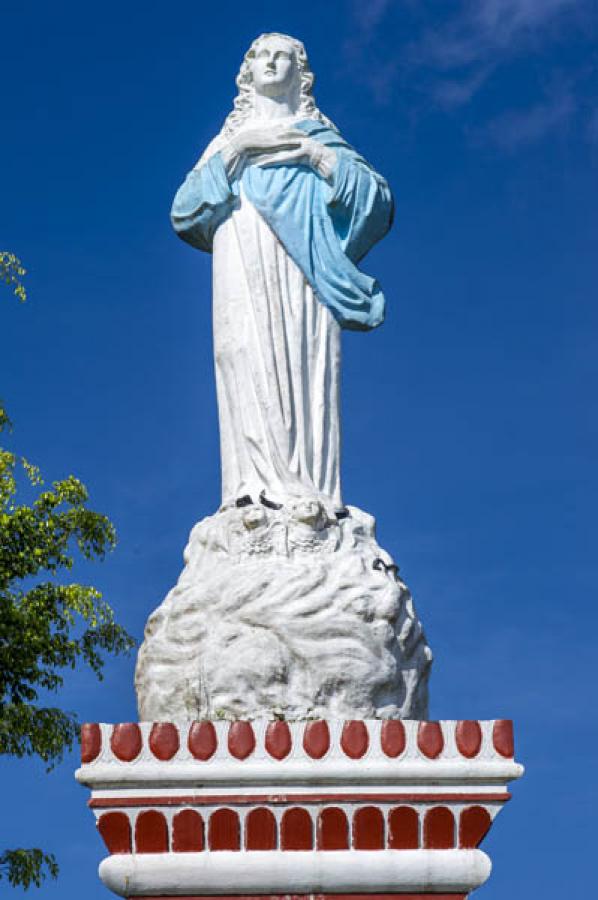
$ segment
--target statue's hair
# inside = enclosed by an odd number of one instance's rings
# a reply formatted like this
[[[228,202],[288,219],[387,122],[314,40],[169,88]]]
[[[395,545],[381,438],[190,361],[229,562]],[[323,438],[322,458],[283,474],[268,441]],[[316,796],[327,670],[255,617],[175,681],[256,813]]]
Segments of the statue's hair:
[[[283,39],[289,43],[294,51],[299,71],[299,77],[298,106],[296,112],[303,118],[316,119],[326,126],[336,130],[336,126],[317,108],[312,92],[315,77],[310,67],[305,47],[301,41],[288,35],[275,32],[262,34],[253,41],[242,62],[236,81],[239,91],[235,99],[233,108],[224,122],[223,132],[228,138],[239,130],[248,119],[252,117],[254,106],[254,93],[251,63],[255,58],[258,45],[264,38],[275,37]]]

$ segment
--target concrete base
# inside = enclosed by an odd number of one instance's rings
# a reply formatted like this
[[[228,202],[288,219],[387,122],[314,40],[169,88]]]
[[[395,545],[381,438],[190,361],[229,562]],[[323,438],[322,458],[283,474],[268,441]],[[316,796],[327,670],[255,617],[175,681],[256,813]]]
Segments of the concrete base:
[[[129,898],[288,897],[352,896],[463,898],[489,878],[491,860],[477,848],[509,796],[505,785],[524,771],[513,759],[512,727],[510,722],[318,721],[303,723],[269,722],[136,723],[84,726],[79,781],[92,789],[91,806],[110,855],[99,867],[103,883],[118,895]]]
[[[387,893],[385,894],[307,894],[297,895],[281,894],[259,895],[198,895],[183,897],[177,897],[177,900],[214,900],[334,900],[374,900],[466,900],[466,894],[428,893]],[[136,900],[172,900],[173,896],[159,895],[137,895]]]

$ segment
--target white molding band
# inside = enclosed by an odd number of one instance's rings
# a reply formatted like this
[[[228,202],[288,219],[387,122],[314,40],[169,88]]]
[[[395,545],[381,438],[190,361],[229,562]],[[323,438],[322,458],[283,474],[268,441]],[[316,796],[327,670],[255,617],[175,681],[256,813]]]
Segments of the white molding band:
[[[164,787],[207,785],[284,785],[296,783],[315,785],[358,785],[362,787],[373,784],[398,786],[403,785],[422,784],[428,787],[432,783],[438,785],[467,784],[468,788],[474,785],[500,785],[518,778],[523,774],[523,767],[511,760],[495,761],[454,759],[425,761],[411,760],[375,760],[347,761],[336,758],[328,761],[315,762],[291,760],[287,761],[242,761],[218,760],[208,763],[189,762],[185,761],[121,763],[117,761],[83,766],[75,772],[78,782],[95,790],[111,789],[116,781],[120,787],[129,786],[139,788],[159,784]]]
[[[251,894],[371,893],[402,892],[467,893],[482,885],[491,874],[490,858],[481,850],[405,850],[401,851],[333,851],[289,852],[273,851],[146,854],[118,854],[104,859],[99,868],[100,877],[106,887],[120,896],[131,897],[150,894],[168,896]]]

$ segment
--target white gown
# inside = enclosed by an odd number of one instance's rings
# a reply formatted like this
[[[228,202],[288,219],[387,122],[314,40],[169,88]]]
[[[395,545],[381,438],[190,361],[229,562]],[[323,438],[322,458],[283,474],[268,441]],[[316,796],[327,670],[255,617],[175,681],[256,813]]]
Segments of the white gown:
[[[318,301],[302,272],[241,190],[240,204],[218,229],[213,241],[213,313],[214,347],[221,447],[223,506],[249,495],[255,503],[263,492],[269,501],[284,503],[301,498],[319,498],[331,512],[342,507],[340,484],[340,436],[339,413],[340,327],[326,307]]]

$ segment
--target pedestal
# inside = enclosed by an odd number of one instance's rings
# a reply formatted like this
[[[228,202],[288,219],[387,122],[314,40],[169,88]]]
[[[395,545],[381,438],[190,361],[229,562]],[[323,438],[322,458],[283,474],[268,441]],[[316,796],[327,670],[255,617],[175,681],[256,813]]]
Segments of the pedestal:
[[[508,798],[507,784],[524,771],[513,759],[513,733],[510,721],[316,721],[304,722],[264,721],[85,724],[82,735],[82,765],[75,777],[92,791],[90,805],[110,855],[99,866],[103,883],[120,896],[173,898],[334,895],[340,897],[463,898],[487,879],[492,865],[487,855],[477,848]]]

